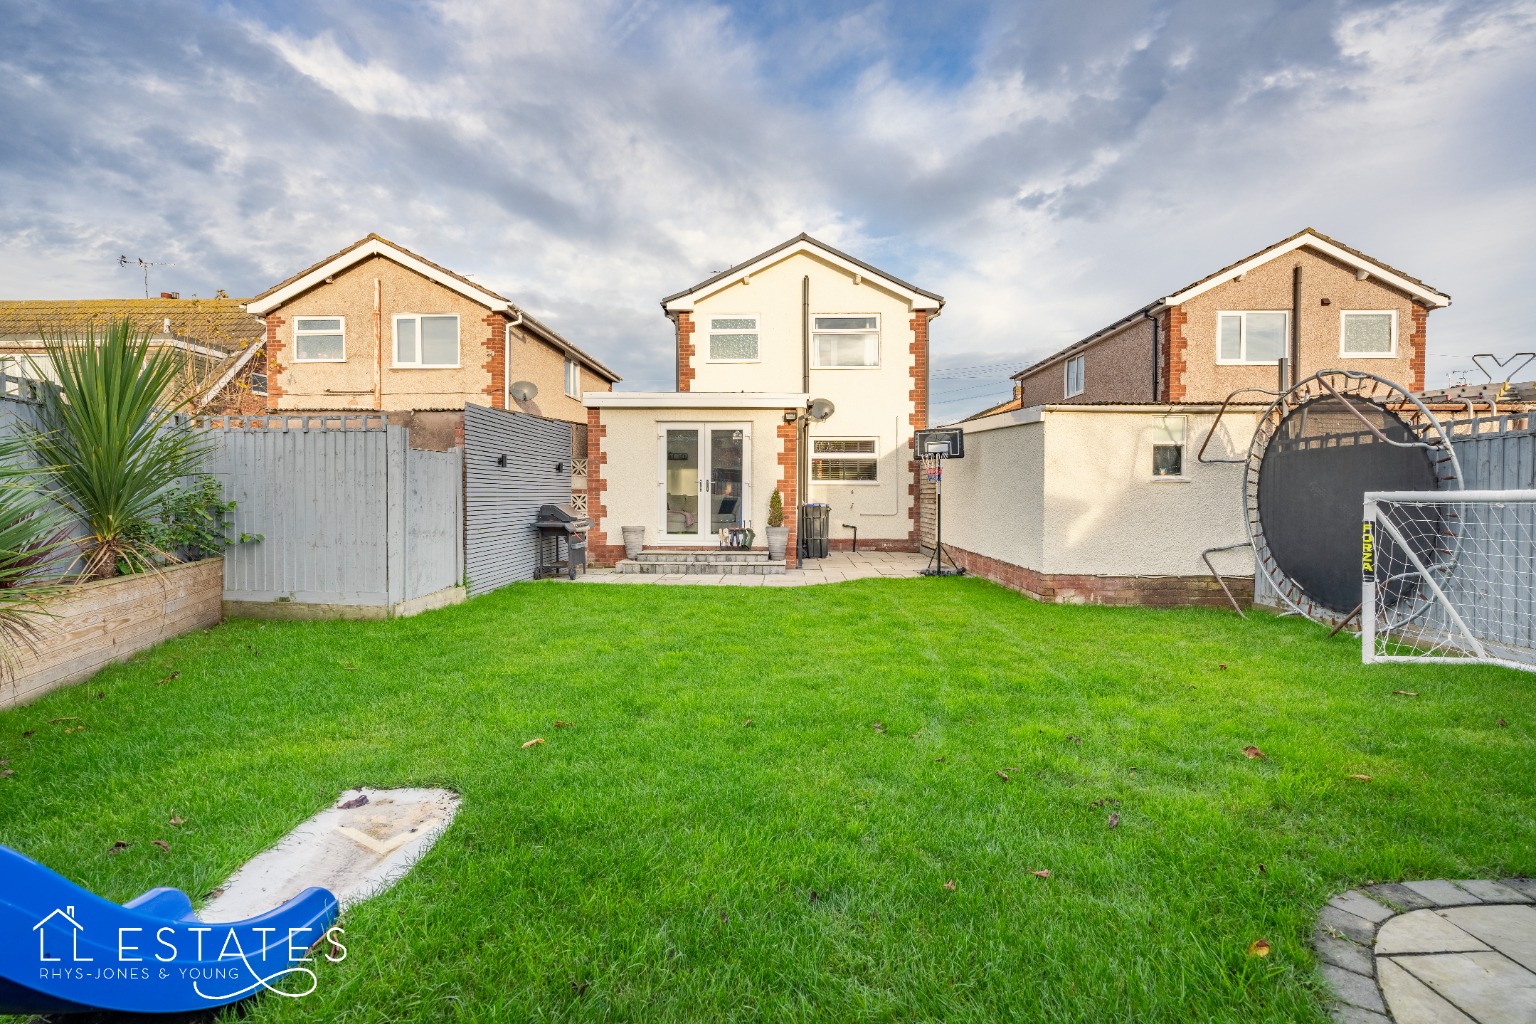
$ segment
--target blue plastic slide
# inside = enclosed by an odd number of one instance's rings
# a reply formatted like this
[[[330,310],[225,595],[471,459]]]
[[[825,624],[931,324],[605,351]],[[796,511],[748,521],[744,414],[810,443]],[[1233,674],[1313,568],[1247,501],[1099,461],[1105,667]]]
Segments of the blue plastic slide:
[[[0,845],[0,1013],[56,1013],[99,1011],[167,1013],[201,1010],[233,1003],[264,990],[295,998],[313,991],[316,981],[310,949],[327,935],[338,914],[338,900],[326,889],[311,888],[267,914],[239,922],[205,924],[196,917],[187,896],[177,889],[157,888],[121,906],[102,899],[29,858]]]

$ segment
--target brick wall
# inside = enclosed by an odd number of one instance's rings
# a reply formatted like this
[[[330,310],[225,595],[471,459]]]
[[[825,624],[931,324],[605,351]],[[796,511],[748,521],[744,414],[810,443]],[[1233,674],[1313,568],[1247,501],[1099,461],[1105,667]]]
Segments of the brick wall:
[[[1184,400],[1186,393],[1186,363],[1187,341],[1184,328],[1187,322],[1187,314],[1182,306],[1174,306],[1168,310],[1163,323],[1163,355],[1162,364],[1165,383],[1163,394],[1165,401],[1179,402]]]
[[[1165,607],[1182,606],[1231,607],[1217,580],[1208,576],[1120,577],[1042,573],[946,544],[945,549],[966,571],[1041,601],[1051,603]],[[1238,577],[1226,581],[1241,604],[1252,604],[1253,579]]]
[[[594,566],[612,566],[625,557],[622,539],[616,544],[610,544],[605,527],[606,509],[603,503],[603,494],[607,487],[603,469],[607,460],[602,448],[602,441],[608,429],[601,422],[601,409],[590,407],[587,411],[587,447],[588,473],[586,479],[587,515],[593,525],[588,534],[588,563]]]
[[[1425,387],[1426,371],[1427,323],[1428,308],[1415,303],[1412,307],[1409,341],[1410,351],[1410,368],[1412,380],[1411,390],[1415,392],[1423,391]]]
[[[505,405],[506,332],[507,318],[500,313],[492,313],[482,319],[488,330],[488,335],[482,346],[486,357],[482,367],[487,375],[487,383],[481,391],[489,398],[490,408],[503,409]]]
[[[109,663],[123,660],[143,649],[175,636],[219,623],[222,617],[223,560],[215,558],[130,576],[92,582],[68,588],[63,596],[47,605],[54,616],[42,622],[43,637],[35,652],[22,651],[14,677],[0,683],[0,708],[30,701],[52,690],[87,678]]]
[[[268,406],[274,408],[286,392],[282,384],[287,346],[281,335],[281,329],[286,323],[286,319],[274,313],[266,316],[266,337],[265,348],[268,370]]]
[[[793,562],[797,549],[798,535],[798,495],[797,491],[798,477],[798,424],[781,422],[776,429],[780,444],[777,460],[780,467],[780,479],[776,485],[782,499],[784,515],[784,524],[789,530],[785,556]]]
[[[928,420],[929,336],[929,312],[919,310],[915,311],[909,326],[914,336],[909,349],[914,359],[910,370],[913,385],[909,392],[910,411],[909,424],[914,431],[926,429]],[[921,535],[920,482],[921,467],[913,455],[916,441],[909,442],[908,465],[911,479],[908,485],[910,528],[906,546],[900,550],[917,550]]]
[[[677,391],[688,392],[696,375],[696,371],[691,364],[696,351],[692,338],[695,328],[690,313],[682,312],[677,314],[676,322],[677,342]]]

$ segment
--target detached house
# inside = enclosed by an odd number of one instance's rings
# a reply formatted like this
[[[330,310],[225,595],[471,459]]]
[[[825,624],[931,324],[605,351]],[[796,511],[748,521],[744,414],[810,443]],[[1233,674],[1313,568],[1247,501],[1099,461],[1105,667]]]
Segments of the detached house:
[[[269,403],[274,410],[378,410],[400,413],[428,410],[460,410],[469,404],[524,412],[583,424],[583,392],[609,392],[618,375],[501,295],[476,282],[429,261],[377,235],[370,235],[248,301],[246,309],[266,320],[265,349]],[[513,391],[515,382],[533,383],[538,394],[523,401]]]
[[[914,431],[927,425],[929,323],[944,308],[942,298],[802,234],[662,300],[663,313],[675,323],[678,386],[673,392],[585,394],[588,418],[588,514],[594,521],[589,550],[595,562],[622,559],[621,527],[644,527],[646,543],[661,548],[714,547],[721,528],[750,526],[761,544],[772,491],[781,492],[787,527],[796,532],[801,501],[830,504],[832,547],[848,548],[856,534],[861,547],[914,551],[918,543],[917,481],[911,447]],[[792,531],[789,550],[792,560],[798,538]]]
[[[1220,402],[1238,388],[1277,389],[1281,359],[1292,383],[1323,369],[1355,369],[1382,376],[1416,392],[1424,389],[1427,314],[1450,303],[1450,298],[1417,279],[1309,228],[1152,302],[1014,375],[1020,386],[1020,405]]]

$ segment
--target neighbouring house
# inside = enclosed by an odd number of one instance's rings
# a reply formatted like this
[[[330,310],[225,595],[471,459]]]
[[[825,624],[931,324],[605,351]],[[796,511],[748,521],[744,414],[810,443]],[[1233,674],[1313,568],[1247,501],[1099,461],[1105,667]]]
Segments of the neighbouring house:
[[[761,548],[771,494],[776,488],[782,495],[792,558],[799,538],[797,509],[802,501],[830,504],[832,548],[847,549],[856,534],[861,548],[915,551],[918,541],[917,479],[911,447],[914,431],[927,425],[929,324],[943,309],[942,298],[803,234],[662,300],[663,313],[676,324],[677,390],[672,392],[587,394],[589,513],[594,522],[588,556],[602,564],[622,559],[621,527],[645,527],[647,544],[664,547],[715,546],[721,528],[749,526]]]
[[[189,396],[220,397],[226,411],[255,411],[266,407],[265,382],[260,371],[265,328],[260,319],[245,311],[244,300],[221,297],[184,299],[170,292],[153,299],[120,299],[0,301],[0,373],[15,377],[52,377],[52,368],[44,349],[44,336],[79,336],[104,330],[110,323],[128,319],[138,331],[149,333],[153,346],[175,348],[186,355],[183,386]]]
[[[1022,388],[1020,405],[1221,401],[1238,388],[1276,390],[1282,358],[1292,383],[1325,368],[1362,370],[1391,380],[1416,393],[1425,387],[1426,322],[1429,311],[1449,305],[1450,297],[1406,274],[1309,228],[1143,307],[1014,375]]]
[[[403,422],[414,412],[456,410],[460,418],[467,403],[585,424],[584,392],[610,392],[618,375],[505,297],[472,280],[431,262],[373,233],[248,301],[249,313],[265,318],[268,401],[274,412],[376,410],[400,414]],[[523,401],[513,391],[517,382],[532,382],[538,394]]]

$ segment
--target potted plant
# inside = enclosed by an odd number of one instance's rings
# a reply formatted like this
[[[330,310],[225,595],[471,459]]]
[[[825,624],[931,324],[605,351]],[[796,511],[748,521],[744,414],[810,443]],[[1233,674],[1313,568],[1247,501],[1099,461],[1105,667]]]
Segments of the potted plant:
[[[621,529],[626,556],[630,561],[637,558],[644,548],[645,526],[623,526]]]
[[[775,489],[770,496],[767,520],[766,538],[770,561],[784,560],[790,530],[784,526],[784,515],[783,500],[779,490]]]

